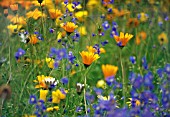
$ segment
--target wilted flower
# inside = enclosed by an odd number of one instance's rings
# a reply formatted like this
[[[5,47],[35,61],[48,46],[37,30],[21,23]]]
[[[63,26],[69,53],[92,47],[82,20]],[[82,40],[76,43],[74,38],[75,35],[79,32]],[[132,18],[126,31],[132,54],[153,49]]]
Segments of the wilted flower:
[[[11,87],[8,85],[1,85],[0,88],[0,98],[2,98],[2,100],[5,100],[10,98],[11,96]]]
[[[84,88],[84,84],[78,83],[76,85],[77,94],[78,92],[79,96],[82,92]]]

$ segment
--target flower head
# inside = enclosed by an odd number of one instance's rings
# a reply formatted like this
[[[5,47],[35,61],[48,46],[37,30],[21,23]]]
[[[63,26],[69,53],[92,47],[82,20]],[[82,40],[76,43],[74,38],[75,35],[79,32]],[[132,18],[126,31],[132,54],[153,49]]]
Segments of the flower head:
[[[105,79],[106,79],[111,76],[115,76],[118,70],[118,67],[116,66],[111,65],[107,64],[106,65],[102,65],[102,69]]]
[[[159,36],[158,34],[158,40],[161,45],[163,44],[167,44],[168,42],[168,38],[166,34],[167,33],[162,32]]]
[[[48,93],[48,90],[45,90],[41,89],[40,92],[40,100],[46,101],[46,97]]]
[[[66,32],[70,33],[74,32],[75,28],[79,27],[72,22],[68,22],[66,23],[61,23],[60,25]]]
[[[56,9],[49,9],[49,12],[51,19],[55,19],[61,16],[62,16],[62,12],[60,10]]]
[[[92,52],[85,51],[81,51],[83,52],[80,52],[81,58],[82,56],[83,64],[88,67],[89,66],[96,60],[100,58],[99,55]]]
[[[120,36],[114,35],[114,39],[116,40],[118,46],[120,47],[124,47],[127,43],[133,36],[134,35],[126,33],[125,36],[123,32],[120,32]]]

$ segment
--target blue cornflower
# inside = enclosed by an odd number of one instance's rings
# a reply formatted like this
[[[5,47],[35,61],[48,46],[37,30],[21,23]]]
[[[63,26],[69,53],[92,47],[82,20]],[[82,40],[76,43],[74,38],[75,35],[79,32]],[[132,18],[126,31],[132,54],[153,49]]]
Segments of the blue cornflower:
[[[162,78],[163,76],[164,69],[163,68],[159,68],[157,71],[157,74],[160,75],[158,76]]]
[[[69,51],[68,55],[68,59],[70,63],[74,64],[74,60],[77,58],[73,55],[72,51]]]
[[[30,98],[29,103],[32,104],[36,104],[37,102],[36,96],[35,95],[31,95]]]
[[[108,44],[108,40],[104,40],[106,41],[101,42],[102,46],[106,46],[104,45]]]
[[[59,60],[55,60],[54,64],[54,68],[58,68],[60,61]]]
[[[61,79],[61,82],[64,84],[68,84],[68,78],[65,77]]]
[[[130,56],[129,60],[130,60],[132,64],[136,64],[136,57],[134,56]]]
[[[15,57],[17,60],[26,53],[25,50],[24,50],[21,48],[20,47],[16,53],[15,52]]]
[[[59,60],[62,60],[63,58],[67,58],[67,50],[64,48],[60,49],[57,51],[57,58],[55,59]]]
[[[98,88],[94,88],[94,90],[97,95],[101,95],[103,91],[102,89]]]
[[[148,70],[148,66],[145,55],[142,59],[142,64],[144,69],[147,70]]]
[[[102,25],[105,31],[106,30],[110,28],[110,27],[109,23],[107,22],[109,21],[105,21]]]
[[[169,76],[170,72],[170,64],[166,64],[165,69],[164,67],[165,74],[166,72]]]
[[[112,86],[110,85],[114,84],[115,81],[114,76],[110,76],[106,78],[106,81],[107,85]]]
[[[112,8],[108,8],[107,10],[110,14],[112,12]]]
[[[110,33],[110,35],[113,39],[114,35],[118,35],[117,29],[113,27],[112,28],[112,29]]]
[[[51,28],[49,30],[50,33],[53,33],[55,30]]]
[[[76,31],[75,31],[74,35],[72,37],[73,42],[78,42],[80,38],[80,33]]]

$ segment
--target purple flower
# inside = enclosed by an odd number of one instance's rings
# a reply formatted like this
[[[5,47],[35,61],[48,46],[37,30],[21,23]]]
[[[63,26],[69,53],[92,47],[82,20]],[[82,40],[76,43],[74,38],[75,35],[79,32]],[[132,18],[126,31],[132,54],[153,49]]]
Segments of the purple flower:
[[[36,96],[35,95],[31,95],[29,101],[30,104],[36,104],[37,102]]]
[[[132,64],[136,64],[136,57],[134,56],[130,56],[129,60],[130,60]]]
[[[69,62],[73,64],[74,64],[74,61],[76,57],[73,55],[72,51],[69,51],[68,58]]]
[[[109,23],[107,22],[109,21],[105,21],[102,25],[102,26],[104,29],[105,30],[109,29],[110,27]]]
[[[25,54],[25,50],[24,50],[21,48],[20,47],[16,53],[15,52],[15,57],[17,60],[22,56]]]
[[[68,84],[68,78],[65,78],[65,77],[61,79],[61,82],[64,84]]]
[[[63,58],[67,58],[67,50],[64,48],[60,49],[57,51],[57,58],[55,59],[59,60],[62,60]]]
[[[142,64],[144,69],[147,70],[148,70],[148,66],[145,55],[142,59]]]

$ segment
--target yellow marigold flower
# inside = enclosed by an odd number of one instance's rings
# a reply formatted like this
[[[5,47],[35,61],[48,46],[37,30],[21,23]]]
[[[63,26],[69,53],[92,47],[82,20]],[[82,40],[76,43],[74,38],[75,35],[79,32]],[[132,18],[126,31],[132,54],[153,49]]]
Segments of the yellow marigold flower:
[[[118,46],[120,47],[124,47],[127,43],[133,36],[134,35],[126,33],[125,36],[123,32],[120,32],[120,36],[114,35],[114,39],[116,40]]]
[[[163,44],[167,44],[168,42],[168,38],[166,33],[164,32],[162,32],[162,33],[158,35],[158,40],[161,45]]]
[[[35,34],[31,35],[30,34],[30,38],[29,43],[31,44],[35,44],[39,42],[39,40]]]
[[[46,6],[48,9],[55,8],[54,3],[53,5],[53,0],[43,0],[41,4],[41,6]],[[32,0],[32,4],[36,6],[40,6],[40,2],[39,4],[38,0],[34,0],[33,2]]]
[[[82,7],[80,3],[78,6],[77,5],[75,9],[75,5],[71,3],[69,3],[66,5],[65,6],[64,2],[62,2],[63,7],[66,8],[71,12],[72,12],[76,9],[81,9]]]
[[[141,22],[146,22],[148,19],[148,15],[143,12],[139,14],[138,15]]]
[[[79,27],[72,22],[68,22],[66,23],[61,23],[60,25],[66,32],[70,33],[74,32],[75,28]]]
[[[106,85],[106,82],[103,80],[99,80],[96,85],[96,87],[101,88],[103,88],[104,89]]]
[[[63,94],[59,89],[55,91],[52,91],[52,103],[60,103],[60,101],[61,99],[65,99],[66,98],[66,94]]]
[[[86,48],[87,48],[89,52],[95,53],[96,51],[96,49],[91,46],[86,46]]]
[[[116,66],[111,65],[107,64],[106,65],[102,65],[102,69],[105,79],[111,76],[115,76],[118,70],[118,67]]]
[[[61,10],[55,9],[50,9],[48,10],[50,15],[51,19],[55,19],[61,16],[62,16]]]
[[[22,27],[22,25],[15,25],[11,24],[6,27],[10,30],[10,33],[18,33],[19,31]]]
[[[80,35],[87,35],[86,27],[84,26],[82,26],[78,28],[78,33],[79,31]]]
[[[75,13],[75,17],[80,21],[85,21],[85,19],[88,15],[88,12],[86,11],[79,11]]]
[[[82,58],[83,64],[87,67],[91,65],[94,61],[100,58],[99,55],[92,52],[85,51],[81,51],[83,52],[80,52],[80,54]]]
[[[24,17],[16,15],[17,16],[12,17],[10,20],[12,23],[17,24],[26,25],[26,19]]]
[[[48,90],[44,90],[40,89],[40,100],[42,100],[46,101],[46,97],[48,93]]]
[[[55,63],[54,59],[50,58],[46,58],[46,62],[48,66],[48,67],[53,69],[54,67],[54,63]]]
[[[41,17],[46,17],[46,15],[40,11],[39,11],[37,7],[34,11],[28,11],[30,12],[26,13],[26,17],[28,18],[32,18],[31,17],[36,20]]]
[[[104,48],[100,48],[100,55],[102,53],[106,53],[105,49]]]

